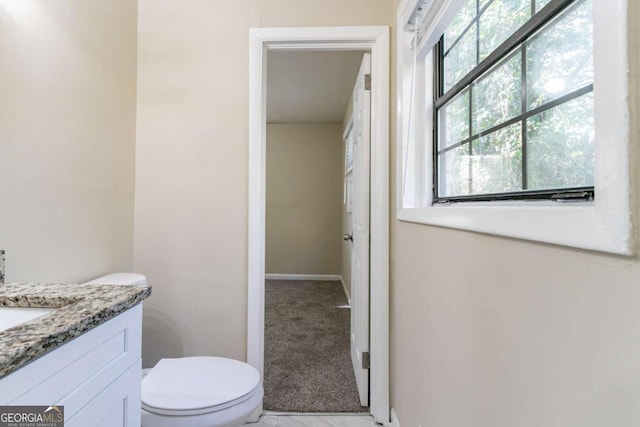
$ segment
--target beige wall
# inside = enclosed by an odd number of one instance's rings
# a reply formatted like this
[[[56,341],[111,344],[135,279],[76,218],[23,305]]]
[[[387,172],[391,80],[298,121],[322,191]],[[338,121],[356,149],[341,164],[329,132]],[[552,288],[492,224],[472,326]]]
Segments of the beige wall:
[[[560,426],[566,427],[629,426],[640,424],[640,309],[640,260],[446,229],[394,221],[392,225],[392,330],[392,400],[402,427],[428,427],[451,426],[497,427]],[[632,71],[635,75],[635,143],[639,141],[638,61],[640,52],[637,29],[640,10],[637,2],[629,2],[636,20],[630,23],[636,38],[632,50]]]
[[[342,138],[342,123],[293,123],[289,124],[271,124],[267,125],[266,174],[266,274],[318,274],[339,275],[341,268],[341,212],[343,187]]]
[[[108,272],[131,269],[133,248],[133,209],[136,91],[136,2],[127,0],[105,1],[70,0],[66,1],[0,0],[0,205],[0,248],[7,251],[7,282],[23,281],[68,282],[82,281]]]
[[[269,26],[384,25],[391,21],[390,4],[387,0],[256,0],[231,1],[191,0],[178,6],[173,0],[139,0],[139,60],[137,161],[136,166],[135,269],[148,275],[154,288],[154,296],[146,301],[143,350],[145,365],[153,364],[162,356],[191,355],[218,355],[246,359],[248,144],[248,89],[249,27]]]

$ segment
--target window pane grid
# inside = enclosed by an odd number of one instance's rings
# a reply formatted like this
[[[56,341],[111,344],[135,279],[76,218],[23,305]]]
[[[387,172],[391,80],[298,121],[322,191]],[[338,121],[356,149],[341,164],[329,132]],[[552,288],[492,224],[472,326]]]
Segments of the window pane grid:
[[[526,22],[525,16],[519,16],[517,20],[504,20],[510,23],[511,27],[504,28],[504,23],[500,22],[498,28],[505,33],[502,38],[499,37],[492,42],[497,46],[485,46],[481,43],[483,31],[487,31],[484,27],[483,20],[495,4],[496,8],[502,4],[505,0],[489,0],[482,4],[480,0],[469,0],[469,3],[465,5],[460,13],[465,12],[464,8],[473,2],[475,5],[475,13],[471,19],[460,33],[456,35],[452,42],[449,41],[447,36],[443,37],[444,53],[443,55],[445,67],[448,67],[447,61],[452,55],[455,63],[455,56],[451,53],[461,44],[463,39],[473,36],[475,40],[475,65],[479,64],[499,45],[519,27],[518,23]],[[535,5],[534,0],[516,0],[525,5],[528,10],[527,19],[535,15]],[[447,85],[447,89],[453,86],[467,74],[465,73],[452,81],[450,85]],[[524,5],[519,8],[524,10]],[[476,34],[469,34],[474,31]],[[454,63],[453,66],[458,65]]]
[[[476,7],[473,18],[468,22],[461,32],[454,37],[453,41],[449,42],[447,34],[443,35],[443,43],[444,49],[443,48],[444,56],[448,56],[451,51],[470,30],[473,26],[477,19],[477,5]],[[472,0],[473,2],[477,2],[477,0]]]
[[[563,90],[557,98],[541,99],[539,106],[529,102],[531,78],[530,65],[535,59],[528,55],[529,44],[554,27],[572,11],[590,0],[528,0],[527,11],[532,16],[544,6],[548,6],[544,12],[549,15],[546,20],[540,20],[536,28],[529,29],[527,36],[505,49],[498,61],[479,71],[478,65],[452,87],[447,84],[447,77],[443,78],[448,55],[469,31],[476,30],[476,64],[480,63],[480,18],[488,8],[506,0],[475,0],[477,13],[446,51],[444,34],[437,49],[436,64],[439,73],[435,92],[442,95],[435,100],[434,118],[440,136],[434,152],[437,171],[434,176],[440,183],[434,187],[435,200],[498,198],[522,197],[533,198],[529,183],[529,134],[532,128],[530,118],[537,118],[538,128],[549,114],[551,118],[562,117],[559,107],[593,91],[593,82],[571,91]],[[465,139],[443,140],[440,113],[452,104],[466,87],[468,135]],[[558,180],[552,182],[551,188],[542,188],[534,193],[565,191],[589,190],[593,194],[593,181],[589,182],[589,176],[581,176],[578,186],[565,185]],[[506,85],[510,89],[499,91],[500,96],[507,92],[507,99],[496,99],[493,91],[482,93],[482,83],[494,80],[505,83],[505,76],[514,75],[517,67],[518,79]],[[573,163],[580,165],[588,163],[593,141],[583,132],[574,138],[577,152],[582,157]],[[474,73],[473,79],[461,87],[460,83]],[[546,161],[552,168],[556,163]],[[532,18],[523,27],[529,25]]]
[[[574,99],[593,91],[593,84],[589,84],[570,93],[562,97],[549,102],[525,113],[508,120],[481,132],[476,133],[464,139],[457,143],[449,145],[447,147],[437,150],[438,155],[469,143],[478,138],[495,132],[509,126],[513,125],[514,123],[521,122],[533,116],[535,116],[545,111],[566,103]]]
[[[482,54],[481,37],[482,21],[485,12],[491,8],[494,3],[503,0],[490,0],[483,2],[480,0],[468,0],[459,13],[463,18],[468,6],[474,4],[474,12],[473,16],[463,29],[462,31],[455,35],[451,43],[446,31],[443,36],[442,41],[443,49],[442,62],[447,69],[454,69],[462,63],[467,66],[461,68],[455,77],[451,79],[445,77],[445,91],[453,86],[465,76],[467,72],[480,63],[484,58]],[[474,45],[473,66],[469,67],[469,63],[465,64],[464,57],[465,47],[468,51],[470,45]],[[462,53],[454,55],[460,49]],[[461,18],[458,15],[454,20]],[[519,0],[522,1],[532,1],[530,0]],[[473,44],[468,42],[473,40]],[[469,44],[464,47],[464,43]],[[470,69],[465,71],[466,67]]]
[[[459,42],[475,24],[486,9],[488,9],[495,0],[488,0],[485,4],[481,4],[479,0],[472,0],[476,5],[476,11],[473,17],[469,23],[465,27],[461,33],[455,37],[453,41],[449,43],[445,43],[444,56],[446,57],[450,52]]]
[[[485,131],[476,134],[458,143],[437,151],[440,182],[445,183],[451,180],[451,171],[447,172],[447,165],[442,163],[441,158],[454,151],[458,151],[457,163],[463,162],[469,170],[467,177],[468,189],[464,194],[450,194],[446,197],[438,197],[446,200],[449,196],[470,195],[474,193],[474,176],[473,172],[474,162],[473,158],[474,152],[474,144],[501,131],[517,124],[520,129],[520,138],[521,160],[520,164],[521,194],[527,196],[530,188],[529,184],[528,161],[528,140],[529,119],[537,117],[544,113],[566,105],[577,99],[593,92],[593,83],[571,93],[503,123]],[[584,186],[576,187],[565,187],[566,191],[590,189],[594,183]],[[552,193],[561,190],[562,186],[555,186],[545,191]],[[460,152],[467,152],[468,159],[460,158]],[[503,193],[482,193],[485,195],[492,194],[494,198]],[[504,194],[511,198],[513,190]],[[477,163],[483,159],[474,161]],[[456,188],[461,188],[458,184]]]
[[[526,41],[534,34],[545,24],[563,11],[567,6],[576,0],[551,0],[548,8],[542,9],[492,53],[462,78],[452,87],[445,89],[445,85],[442,84],[438,93],[440,95],[435,102],[435,107],[439,108],[449,100],[460,92],[481,75],[502,59],[506,53],[510,51],[515,47]],[[442,52],[439,56],[440,63],[437,67],[442,80],[444,75],[443,69],[445,56]],[[439,46],[443,45],[444,35]]]

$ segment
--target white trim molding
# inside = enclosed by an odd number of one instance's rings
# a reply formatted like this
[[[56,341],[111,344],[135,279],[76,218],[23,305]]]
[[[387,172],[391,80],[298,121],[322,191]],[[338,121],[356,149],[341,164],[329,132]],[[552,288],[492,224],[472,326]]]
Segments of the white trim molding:
[[[250,29],[250,42],[249,173],[248,264],[247,361],[258,369],[262,376],[264,361],[264,291],[265,269],[265,203],[266,89],[266,58],[270,50],[359,50],[371,52],[372,61],[371,164],[371,238],[370,253],[371,267],[370,276],[371,298],[371,346],[370,411],[377,423],[388,424],[390,419],[389,404],[389,63],[389,28],[382,26],[355,27],[258,28]]]
[[[288,281],[286,280],[297,281],[341,281],[342,277],[339,275],[317,274],[265,274],[265,279],[270,280],[281,280]]]
[[[345,296],[347,300],[349,306],[351,306],[351,298],[350,293],[342,276],[340,276],[340,281],[342,285]]]
[[[390,427],[400,427],[400,424],[395,408],[391,408],[391,418]]]
[[[347,289],[346,283],[341,275],[313,274],[265,274],[265,280],[300,281],[339,281],[341,284],[347,300],[349,307],[351,304],[350,295]]]
[[[407,17],[420,0],[403,0],[397,10],[397,116],[396,124],[397,219],[406,221],[504,236],[584,249],[627,255],[634,255],[638,250],[633,226],[637,208],[633,202],[633,194],[637,190],[635,157],[637,153],[633,139],[632,114],[640,96],[629,84],[632,80],[628,39],[633,33],[628,24],[628,10],[631,0],[593,0],[594,38],[594,104],[596,150],[595,173],[595,200],[591,202],[473,202],[434,206],[432,202],[432,134],[423,130],[431,128],[433,63],[431,51],[422,57],[414,53],[411,44],[414,33],[406,29]],[[427,117],[426,121],[409,126],[408,112],[413,109],[413,117]],[[417,55],[416,78],[411,85],[411,71]],[[444,9],[446,4],[454,4],[459,0],[444,0],[438,4]],[[430,27],[440,31],[441,25],[432,22]]]
[[[350,295],[345,282],[341,275],[313,274],[265,274],[265,279],[268,280],[295,281],[339,281],[341,284],[346,298],[349,306],[351,305],[351,300]]]

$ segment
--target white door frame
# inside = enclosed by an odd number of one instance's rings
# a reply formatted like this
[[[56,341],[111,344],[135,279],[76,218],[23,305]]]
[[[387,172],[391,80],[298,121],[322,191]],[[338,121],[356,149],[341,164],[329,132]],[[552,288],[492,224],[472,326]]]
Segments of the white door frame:
[[[258,369],[262,377],[264,362],[264,301],[265,267],[266,101],[266,59],[268,50],[357,50],[370,51],[372,56],[371,129],[371,172],[370,227],[371,231],[370,254],[370,335],[370,410],[376,422],[386,424],[390,423],[389,400],[389,77],[389,28],[384,26],[364,26],[357,27],[254,28],[250,29],[250,41],[249,172],[248,263],[247,350],[247,361]]]

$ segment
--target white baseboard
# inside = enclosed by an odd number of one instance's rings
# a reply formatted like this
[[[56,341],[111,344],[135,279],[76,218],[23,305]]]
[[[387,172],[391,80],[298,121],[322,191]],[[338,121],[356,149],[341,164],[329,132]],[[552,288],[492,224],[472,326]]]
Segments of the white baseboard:
[[[390,410],[391,416],[391,420],[390,427],[400,427],[400,423],[398,419],[397,414],[394,408],[391,408],[391,412]]]
[[[311,274],[265,274],[265,279],[270,280],[296,280],[319,281],[341,281],[341,275]]]
[[[316,281],[340,281],[342,285],[344,292],[348,302],[349,306],[351,305],[351,299],[346,285],[342,276],[340,275],[311,274],[310,274],[265,274],[265,280],[283,280]]]
[[[351,298],[348,290],[344,280],[342,276],[340,276],[340,281],[343,287],[344,292],[348,302],[348,305],[351,306]]]

